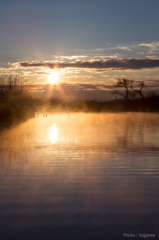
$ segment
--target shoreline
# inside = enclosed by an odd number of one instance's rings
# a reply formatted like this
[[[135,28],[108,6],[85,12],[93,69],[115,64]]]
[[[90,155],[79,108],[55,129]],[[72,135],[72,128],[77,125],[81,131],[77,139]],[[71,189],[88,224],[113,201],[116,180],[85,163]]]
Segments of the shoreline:
[[[132,112],[155,113],[159,113],[159,95],[153,97],[147,98],[143,101],[142,99],[138,99],[126,101],[121,99],[110,100],[106,101],[90,100],[81,100],[65,101],[61,99],[51,98],[53,99],[40,99],[34,98],[23,94],[21,95],[13,96],[6,99],[1,99],[0,104],[1,102],[0,109],[0,127],[8,127],[13,125],[18,124],[27,120],[34,117],[36,112],[57,113],[67,113],[67,114],[79,112],[88,113],[94,112],[99,113],[105,112],[106,113],[122,113]]]

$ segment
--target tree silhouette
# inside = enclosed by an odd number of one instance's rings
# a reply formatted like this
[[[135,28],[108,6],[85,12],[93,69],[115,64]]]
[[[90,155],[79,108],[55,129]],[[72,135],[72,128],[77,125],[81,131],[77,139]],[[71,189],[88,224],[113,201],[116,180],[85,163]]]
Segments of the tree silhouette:
[[[121,92],[117,90],[112,91],[112,94],[117,94],[122,96],[125,100],[129,100],[132,96],[133,95],[131,89],[130,91],[133,82],[135,81],[127,79],[123,78],[125,79],[118,79],[117,83],[114,85],[116,88],[119,88],[123,90],[123,92]]]
[[[142,92],[143,88],[147,86],[145,85],[144,81],[143,81],[139,83],[139,89],[134,89],[132,85],[131,84],[131,89],[136,93],[140,95],[143,100],[145,100],[145,98]]]
[[[115,94],[117,94],[122,96],[125,100],[136,99],[137,97],[138,96],[142,98],[144,101],[145,99],[145,98],[142,91],[144,87],[146,87],[145,83],[143,82],[145,81],[139,82],[139,87],[138,89],[134,89],[133,85],[134,81],[134,80],[127,79],[123,78],[125,79],[118,79],[116,84],[114,86],[117,88],[122,90],[122,92],[118,90],[115,90],[110,93]]]

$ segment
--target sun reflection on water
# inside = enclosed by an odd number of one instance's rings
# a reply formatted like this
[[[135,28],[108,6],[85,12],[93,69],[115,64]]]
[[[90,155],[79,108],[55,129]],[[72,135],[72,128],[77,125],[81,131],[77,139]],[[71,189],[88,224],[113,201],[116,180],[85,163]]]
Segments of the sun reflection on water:
[[[50,130],[50,139],[51,143],[56,143],[58,134],[57,133],[57,129],[56,124],[53,124]]]

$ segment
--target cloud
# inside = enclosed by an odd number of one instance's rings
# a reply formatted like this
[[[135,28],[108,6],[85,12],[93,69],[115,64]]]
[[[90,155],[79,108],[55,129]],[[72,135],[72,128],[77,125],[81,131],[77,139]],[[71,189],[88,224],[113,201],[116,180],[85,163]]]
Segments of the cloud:
[[[147,58],[152,59],[158,59],[159,61],[159,56],[152,55],[150,56],[146,56]]]
[[[86,58],[89,56],[83,55],[75,55],[71,56],[59,56],[58,58],[58,56],[55,58],[65,59],[69,59],[69,60],[82,58]]]
[[[150,48],[149,52],[147,53],[152,53],[158,51],[159,51],[159,42],[144,42],[146,43],[141,43],[140,46],[145,46]]]
[[[94,55],[93,59],[113,59],[119,57],[118,54],[119,56],[118,52],[117,54],[111,55],[95,56]]]
[[[114,79],[112,79],[113,81],[109,83],[99,83],[101,84],[95,83],[60,83],[56,86],[53,86],[49,84],[31,84],[24,86],[35,95],[36,94],[40,97],[49,97],[60,98],[69,100],[74,99],[94,99],[98,100],[107,99],[112,99],[115,97],[111,93],[112,90],[114,90],[114,83],[117,81]],[[148,86],[145,90],[145,94],[158,88],[159,86],[159,81],[157,80],[145,80],[145,84]],[[137,87],[138,81],[135,81],[136,85],[135,87]]]
[[[53,87],[48,84],[41,84],[35,85],[37,84],[32,84],[28,85],[30,90],[34,95],[35,93],[39,96],[48,97],[61,98],[69,100],[74,99],[94,99],[98,100],[105,99],[106,97],[110,99],[114,97],[111,93],[112,89],[114,88],[113,84],[103,84],[85,83],[61,83],[54,87]]]
[[[22,67],[43,67],[52,69],[61,68],[76,68],[85,69],[83,68],[90,69],[114,69],[125,70],[129,69],[133,70],[148,69],[159,67],[159,59],[108,59],[110,60],[90,61],[79,61],[67,63],[63,62],[63,63],[59,62],[53,63],[55,62],[21,62],[18,64]]]
[[[120,46],[118,47],[114,47],[110,49],[117,49],[129,51],[132,51],[132,49],[128,47],[124,47]]]
[[[155,43],[153,42],[147,42],[139,44],[142,46],[153,47],[155,46]]]

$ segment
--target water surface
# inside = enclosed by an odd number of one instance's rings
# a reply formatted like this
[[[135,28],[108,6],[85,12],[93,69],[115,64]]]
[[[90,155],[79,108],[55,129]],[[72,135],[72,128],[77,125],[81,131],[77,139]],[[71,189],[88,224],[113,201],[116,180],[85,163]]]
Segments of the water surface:
[[[0,207],[1,211],[0,218],[0,235],[1,239],[81,239],[123,239],[123,233],[135,234],[136,240],[141,234],[155,234],[154,239],[159,239],[159,162],[158,158],[159,152],[159,114],[133,113],[96,113],[71,114],[69,119],[67,114],[39,115],[18,126],[5,130],[0,133]]]

